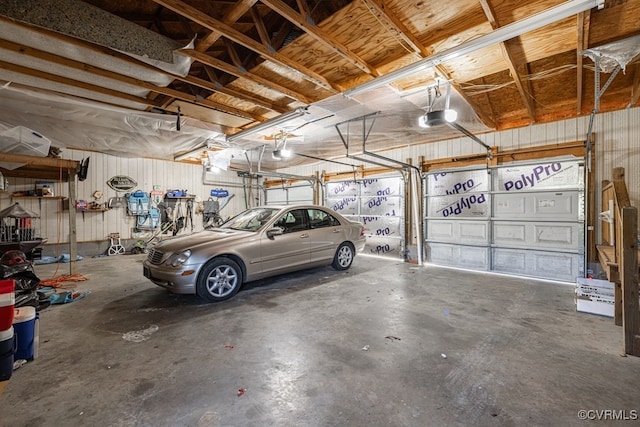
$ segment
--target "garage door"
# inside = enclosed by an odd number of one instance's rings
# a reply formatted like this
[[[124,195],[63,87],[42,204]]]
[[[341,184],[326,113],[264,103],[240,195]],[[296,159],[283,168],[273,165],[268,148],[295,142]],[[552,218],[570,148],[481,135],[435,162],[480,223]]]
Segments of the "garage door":
[[[325,205],[347,217],[364,223],[366,238],[365,253],[399,259],[403,259],[406,247],[404,235],[404,181],[401,175],[357,180],[333,182],[325,184]]]
[[[273,187],[265,190],[265,204],[276,205],[309,204],[313,204],[314,196],[313,186],[309,184],[301,184],[299,185],[280,187]]]
[[[427,260],[436,264],[573,282],[584,275],[584,176],[583,163],[575,160],[566,160],[504,166],[489,169],[434,173],[427,176],[426,217],[426,236]]]

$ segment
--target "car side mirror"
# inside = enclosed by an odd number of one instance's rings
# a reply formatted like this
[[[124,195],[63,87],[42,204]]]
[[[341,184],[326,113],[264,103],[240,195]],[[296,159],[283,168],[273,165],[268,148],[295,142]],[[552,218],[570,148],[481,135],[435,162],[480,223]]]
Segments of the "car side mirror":
[[[273,227],[275,228],[271,228],[266,231],[266,234],[269,239],[273,239],[275,235],[276,236],[281,235],[285,232],[284,231],[282,228],[278,227]]]

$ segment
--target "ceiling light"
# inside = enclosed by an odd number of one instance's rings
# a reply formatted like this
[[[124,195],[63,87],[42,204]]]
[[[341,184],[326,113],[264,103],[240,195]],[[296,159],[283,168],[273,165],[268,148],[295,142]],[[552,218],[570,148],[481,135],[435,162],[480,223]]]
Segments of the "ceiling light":
[[[300,107],[290,112],[286,113],[267,121],[258,124],[254,126],[226,137],[228,142],[234,142],[245,137],[276,126],[284,124],[288,121],[302,116],[308,113],[308,107]]]
[[[457,119],[457,111],[450,109],[446,109],[444,110],[440,110],[432,111],[428,112],[420,117],[418,123],[420,127],[425,128],[441,124],[455,122]]]
[[[499,28],[489,33],[433,55],[381,76],[343,92],[344,97],[352,97],[364,93],[427,69],[432,68],[444,62],[466,55],[484,48],[513,38],[597,6],[601,10],[604,6],[604,0],[570,0],[529,17]]]
[[[277,149],[272,152],[272,158],[275,160],[281,160],[285,158],[290,158],[292,154],[291,150],[285,149]]]

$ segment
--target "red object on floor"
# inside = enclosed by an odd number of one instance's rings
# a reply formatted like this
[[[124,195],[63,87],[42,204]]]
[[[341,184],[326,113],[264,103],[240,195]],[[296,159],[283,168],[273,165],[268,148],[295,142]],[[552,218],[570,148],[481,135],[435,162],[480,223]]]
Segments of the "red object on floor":
[[[0,280],[0,331],[4,331],[10,329],[12,325],[14,317],[15,293],[15,281],[11,279],[7,280]]]

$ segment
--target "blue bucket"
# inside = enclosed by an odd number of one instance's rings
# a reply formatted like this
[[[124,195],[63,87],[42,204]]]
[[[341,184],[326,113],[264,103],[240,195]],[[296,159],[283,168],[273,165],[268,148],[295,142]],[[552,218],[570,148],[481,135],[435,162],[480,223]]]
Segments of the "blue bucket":
[[[14,339],[14,330],[11,326],[10,329],[4,331],[0,331],[0,381],[4,381],[10,379],[13,371],[14,353],[16,343]]]
[[[15,313],[14,317],[13,326],[17,342],[16,351],[14,355],[14,360],[18,360],[22,359],[27,360],[32,360],[35,355],[35,348],[37,343],[36,330],[36,325],[37,319],[35,307],[26,306],[15,309]]]

